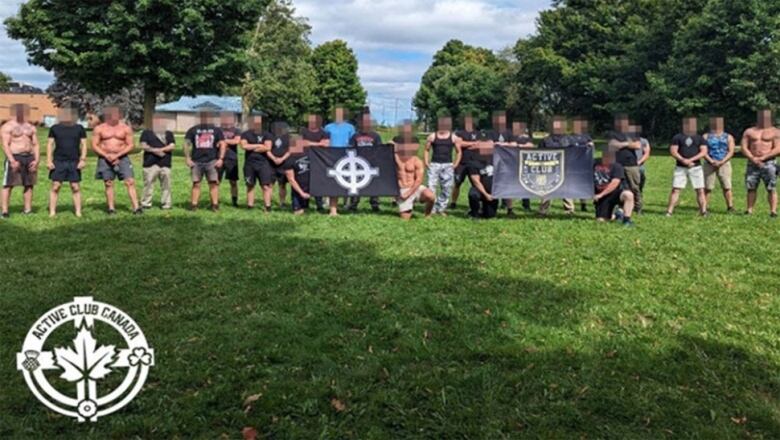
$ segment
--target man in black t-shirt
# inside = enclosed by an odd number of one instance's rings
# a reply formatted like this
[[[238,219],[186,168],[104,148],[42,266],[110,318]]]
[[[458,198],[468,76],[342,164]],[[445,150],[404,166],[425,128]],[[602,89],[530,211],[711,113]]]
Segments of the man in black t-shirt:
[[[330,134],[322,128],[322,120],[318,115],[310,114],[307,117],[307,126],[301,129],[301,141],[304,148],[310,147],[319,148],[326,148],[330,146]],[[315,200],[318,212],[324,212],[324,208],[325,200],[321,197],[315,197]],[[337,202],[331,204],[331,208],[337,212],[338,203],[336,198],[333,199]]]
[[[601,160],[596,160],[594,164],[594,201],[597,220],[603,222],[610,221],[615,218],[615,208],[622,205],[623,209],[618,219],[622,219],[624,225],[629,227],[634,225],[631,219],[633,213],[634,203],[633,193],[626,186],[623,166],[616,162],[615,152],[608,148],[604,153]]]
[[[81,172],[86,165],[87,148],[85,128],[76,123],[76,114],[72,109],[64,108],[59,111],[58,124],[52,126],[48,134],[47,153],[47,163],[52,182],[49,204],[49,213],[51,217],[55,217],[59,192],[64,182],[69,182],[72,193],[75,215],[80,218],[82,214],[82,201],[80,189]]]
[[[527,124],[524,122],[515,121],[512,125],[512,143],[519,148],[528,149],[535,148],[532,137],[528,134]],[[525,212],[531,212],[531,199],[522,199],[522,207]]]
[[[469,217],[473,219],[478,219],[482,218],[486,219],[495,218],[498,210],[499,201],[493,198],[492,194],[492,187],[494,174],[493,159],[493,153],[494,143],[491,141],[484,141],[478,143],[474,150],[474,155],[471,161],[467,165],[467,172],[469,175],[472,186],[469,192]]]
[[[454,185],[452,191],[450,209],[456,209],[461,186],[469,176],[467,170],[467,164],[472,161],[475,155],[473,150],[480,139],[481,133],[475,129],[472,116],[468,115],[463,118],[463,130],[456,131],[455,134],[460,141],[460,147],[462,154],[461,161],[454,171]]]
[[[297,139],[290,140],[289,154],[284,164],[286,179],[290,184],[292,192],[292,210],[295,215],[303,215],[309,207],[309,202],[311,198],[310,192],[310,161],[304,150],[305,141],[301,141]]]
[[[542,149],[566,149],[573,146],[573,140],[570,136],[566,134],[567,124],[567,120],[562,116],[553,116],[552,125],[549,135],[543,139],[539,146]],[[543,216],[547,215],[552,201],[543,199],[540,204],[539,214]],[[574,213],[574,201],[571,199],[563,199],[563,203],[565,212],[570,215]]]
[[[197,210],[201,189],[201,182],[205,177],[208,182],[212,211],[219,211],[219,168],[223,167],[226,151],[226,147],[222,130],[211,122],[211,114],[207,111],[199,111],[198,116],[199,124],[189,129],[185,136],[185,146],[184,150],[186,163],[191,169],[192,182],[191,201],[191,210]]]
[[[223,165],[218,171],[220,180],[227,179],[230,185],[231,197],[231,202],[234,207],[238,207],[238,186],[239,174],[238,151],[238,146],[241,142],[241,133],[236,124],[236,117],[234,113],[230,112],[222,112],[220,115],[220,127],[223,133],[227,148]]]
[[[361,117],[361,121],[358,132],[350,138],[350,148],[370,148],[383,145],[381,137],[372,127],[371,114],[365,111]],[[351,211],[356,212],[361,199],[360,197],[350,197],[348,209]],[[377,212],[380,210],[379,197],[370,197],[369,201],[373,212]]]
[[[263,120],[261,115],[255,114],[250,117],[248,130],[241,135],[241,148],[245,150],[244,175],[247,191],[247,207],[253,210],[255,202],[255,187],[259,183],[262,189],[265,212],[271,211],[273,180],[274,182],[273,169],[267,154],[271,150],[273,135],[263,129]]]
[[[625,175],[625,180],[628,187],[634,195],[636,206],[641,209],[642,205],[641,176],[641,171],[637,157],[637,151],[642,149],[640,140],[631,136],[631,126],[628,116],[624,115],[616,115],[614,122],[614,131],[608,133],[608,147],[614,151],[616,156],[616,161],[623,166]]]
[[[166,129],[166,120],[156,115],[153,119],[153,130],[143,130],[140,140],[141,147],[144,151],[143,158],[143,171],[144,185],[141,205],[142,209],[151,209],[155,183],[159,180],[161,189],[161,207],[166,210],[172,208],[172,192],[171,175],[172,153],[175,148],[175,139],[173,133]]]
[[[504,111],[495,112],[492,118],[492,130],[485,131],[485,139],[492,142],[493,147],[499,146],[508,147],[517,147],[513,140],[515,136],[507,127],[507,118]],[[516,218],[513,208],[513,201],[510,199],[501,199],[502,207],[507,208],[507,218]],[[492,152],[489,158],[489,163],[491,171],[491,188],[492,186]],[[487,158],[483,154],[483,159]]]
[[[275,122],[272,126],[273,140],[272,138],[271,149],[267,154],[273,170],[274,181],[278,184],[279,203],[282,210],[286,205],[287,188],[286,190],[287,181],[284,164],[289,156],[290,141],[289,128],[285,122]]]
[[[676,166],[674,172],[673,183],[667,210],[667,216],[672,216],[674,210],[678,203],[681,191],[686,188],[689,179],[697,195],[697,199],[700,215],[708,216],[703,167],[701,165],[701,159],[707,155],[708,149],[708,142],[698,134],[697,119],[690,117],[683,120],[683,132],[674,136],[670,148],[670,153],[676,160]]]

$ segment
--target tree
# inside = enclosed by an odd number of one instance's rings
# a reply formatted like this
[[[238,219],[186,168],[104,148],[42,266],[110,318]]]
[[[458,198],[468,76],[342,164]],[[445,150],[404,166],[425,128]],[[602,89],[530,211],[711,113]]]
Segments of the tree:
[[[6,92],[9,90],[10,86],[9,84],[12,79],[11,77],[7,75],[2,72],[0,72],[0,92]]]
[[[314,49],[311,60],[316,78],[317,89],[316,94],[317,101],[316,106],[317,113],[324,116],[329,114],[337,106],[341,106],[353,112],[359,111],[365,104],[367,95],[358,76],[358,62],[354,53],[343,40],[334,40],[322,44]]]
[[[312,110],[314,103],[315,74],[310,63],[311,51],[309,39],[310,27],[305,18],[295,17],[295,10],[290,0],[271,0],[263,11],[252,34],[248,51],[248,67],[241,88],[245,109],[253,109],[259,104],[270,119],[281,119],[289,121],[301,121],[304,113]]]
[[[5,21],[9,36],[22,42],[32,63],[59,74],[65,80],[79,84],[92,93],[107,95],[119,92],[130,84],[141,83],[144,89],[144,117],[146,125],[150,126],[158,94],[189,95],[218,92],[240,81],[247,60],[244,54],[245,30],[253,28],[266,0],[117,0],[110,2],[91,1],[75,3],[69,0],[31,0],[21,6],[19,13]]]
[[[509,63],[487,49],[469,46],[457,40],[451,40],[434,55],[433,62],[423,76],[420,88],[414,98],[414,104],[421,120],[428,125],[434,124],[437,117],[444,115],[460,117],[469,112],[478,123],[484,126],[490,121],[490,116],[493,111],[506,109],[507,101],[507,76]]]
[[[137,84],[112,95],[104,96],[88,92],[80,85],[66,80],[57,76],[54,83],[47,88],[46,92],[55,104],[60,107],[69,107],[75,109],[82,118],[90,114],[100,115],[104,107],[115,104],[124,110],[126,119],[135,125],[143,124],[144,114],[143,102],[144,98],[143,88]]]

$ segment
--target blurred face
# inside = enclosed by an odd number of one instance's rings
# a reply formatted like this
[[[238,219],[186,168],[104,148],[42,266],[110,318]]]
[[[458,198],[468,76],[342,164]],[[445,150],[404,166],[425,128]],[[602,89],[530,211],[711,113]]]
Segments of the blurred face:
[[[445,117],[443,117],[438,119],[438,130],[443,132],[446,131],[451,131],[452,129],[452,122],[451,118]]]
[[[724,122],[724,118],[720,117],[714,117],[710,119],[710,124],[711,130],[717,133],[723,132],[724,130],[725,123]]]
[[[235,115],[232,113],[226,112],[220,114],[220,125],[223,127],[231,127],[235,125]]]
[[[618,116],[620,117],[616,117],[614,124],[615,128],[615,130],[622,133],[626,133],[628,132],[630,123],[628,118],[624,116]]]
[[[466,116],[464,120],[464,129],[467,131],[473,131],[474,128],[473,119],[471,116]]]
[[[413,142],[406,142],[395,145],[395,151],[398,156],[403,159],[407,159],[416,156],[418,153],[419,145]]]
[[[105,122],[111,124],[115,124],[119,122],[121,118],[121,113],[118,107],[107,107],[104,111],[104,118]]]
[[[307,125],[309,130],[315,131],[320,129],[321,122],[319,116],[311,114],[307,116]]]
[[[26,122],[29,118],[29,106],[22,104],[15,104],[11,106],[11,117],[15,119],[19,123]]]
[[[588,129],[587,125],[587,121],[581,118],[578,118],[573,121],[573,128],[574,134],[581,135],[587,133]]]
[[[58,113],[58,120],[60,123],[68,125],[76,122],[75,113],[74,109],[66,108],[61,108]]]
[[[361,127],[363,131],[367,131],[371,130],[372,124],[371,119],[371,115],[369,114],[363,114],[361,118]]]
[[[556,116],[553,120],[553,126],[552,128],[553,134],[557,135],[561,135],[565,134],[565,125],[566,127],[565,120],[560,116]]]
[[[250,119],[249,123],[249,127],[252,131],[256,133],[261,133],[262,129],[263,120],[261,116],[252,116]]]
[[[683,130],[684,134],[689,135],[693,135],[697,134],[697,122],[696,118],[685,118],[683,121]]]
[[[772,118],[772,114],[771,110],[766,109],[758,112],[758,123],[759,127],[764,128],[772,127],[773,123]]]
[[[527,133],[527,124],[523,122],[513,122],[512,127],[512,131],[514,135],[518,136],[523,135]]]
[[[335,109],[335,121],[339,123],[343,122],[345,118],[345,114],[344,109],[339,107]]]
[[[612,164],[615,160],[615,152],[613,151],[605,151],[603,154],[602,158],[602,162],[604,165],[608,165]]]
[[[289,130],[287,124],[283,122],[277,122],[272,124],[272,131],[275,136],[283,136],[289,133]]]
[[[302,141],[297,136],[295,137],[290,139],[289,152],[294,155],[303,154],[304,152],[304,145]]]
[[[164,118],[157,116],[156,115],[153,119],[153,131],[157,133],[161,133],[166,131],[167,129],[167,122]]]
[[[198,119],[201,125],[202,124],[209,124],[211,120],[211,116],[209,112],[203,111],[202,111],[198,113]]]
[[[504,130],[506,127],[507,122],[506,115],[502,114],[495,116],[496,125],[496,129],[497,128],[500,130]]]

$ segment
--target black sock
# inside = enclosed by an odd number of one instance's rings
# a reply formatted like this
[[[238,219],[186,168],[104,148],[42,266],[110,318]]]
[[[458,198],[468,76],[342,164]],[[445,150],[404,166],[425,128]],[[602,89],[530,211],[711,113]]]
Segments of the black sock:
[[[629,216],[624,216],[623,221],[624,223],[628,223],[631,222],[631,217]]]
[[[232,202],[234,206],[237,206],[238,204],[238,197],[236,196],[232,196]]]

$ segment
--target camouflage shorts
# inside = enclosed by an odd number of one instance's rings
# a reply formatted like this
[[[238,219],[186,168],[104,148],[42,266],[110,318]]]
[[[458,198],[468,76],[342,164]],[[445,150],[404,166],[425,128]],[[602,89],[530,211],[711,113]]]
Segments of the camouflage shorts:
[[[767,191],[775,191],[777,184],[777,168],[776,164],[773,160],[772,162],[766,162],[763,167],[759,167],[751,162],[748,163],[745,177],[747,190],[752,191],[757,190],[762,180],[766,187]]]

